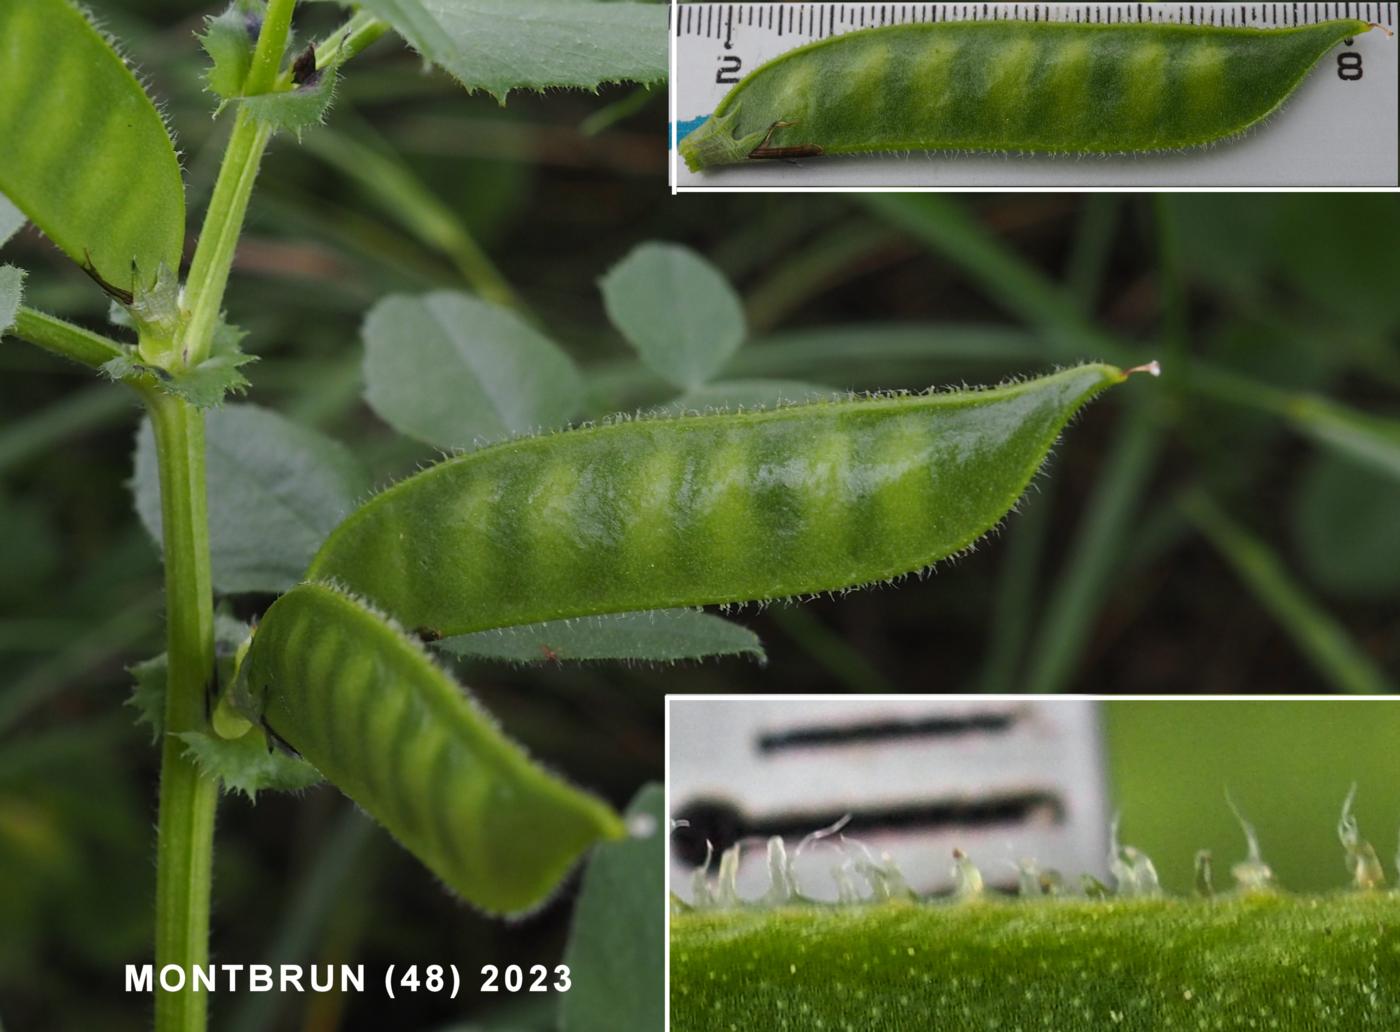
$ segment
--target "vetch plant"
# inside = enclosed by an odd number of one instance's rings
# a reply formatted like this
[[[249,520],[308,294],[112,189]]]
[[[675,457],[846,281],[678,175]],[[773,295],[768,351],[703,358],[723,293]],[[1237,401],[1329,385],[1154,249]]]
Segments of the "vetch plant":
[[[1295,896],[1276,886],[1251,825],[1240,816],[1248,856],[1231,868],[1235,887],[1217,890],[1210,853],[1198,853],[1195,897],[1166,896],[1148,855],[1118,841],[1116,820],[1108,862],[1112,888],[1087,875],[1078,891],[1058,873],[1021,860],[1014,895],[988,890],[972,860],[954,850],[952,892],[941,898],[917,897],[888,856],[877,857],[858,842],[826,835],[823,843],[836,842],[832,875],[842,892],[837,904],[806,898],[781,838],[769,841],[770,890],[759,900],[743,900],[735,884],[739,845],[725,852],[715,881],[698,870],[691,904],[671,900],[671,1027],[686,1032],[729,1029],[742,1013],[746,1029],[865,1028],[873,1029],[1067,1027],[1132,1029],[1260,1027],[1287,1030],[1379,1030],[1393,1027],[1400,1015],[1399,893],[1386,890],[1374,849],[1361,837],[1352,813],[1353,791],[1345,801],[1338,830],[1351,878],[1350,890],[1314,896]]]
[[[254,405],[223,405],[227,394],[247,389],[244,333],[223,319],[225,288],[263,154],[276,134],[298,138],[323,120],[348,62],[391,27],[469,88],[492,92],[660,79],[664,66],[664,9],[654,5],[545,0],[471,5],[371,0],[320,43],[291,46],[292,0],[238,0],[201,35],[212,62],[206,80],[232,130],[192,258],[183,278],[185,191],[171,138],[155,106],[113,48],[68,0],[37,0],[0,11],[0,191],[107,293],[117,330],[95,333],[22,304],[20,270],[0,269],[0,329],[132,388],[145,407],[133,482],[138,512],[161,544],[165,566],[167,651],[136,667],[134,703],[161,743],[156,909],[156,967],[207,965],[213,825],[218,790],[298,789],[325,777],[356,801],[465,901],[493,913],[518,914],[544,904],[579,857],[597,845],[579,909],[598,925],[577,927],[570,955],[607,967],[599,952],[619,949],[612,914],[646,913],[646,865],[660,870],[656,793],[644,790],[625,817],[530,759],[458,687],[431,653],[657,660],[761,650],[745,629],[690,607],[833,591],[910,574],[969,547],[1012,509],[1065,425],[1088,400],[1129,375],[1111,364],[1085,364],[986,390],[836,397],[803,383],[710,382],[745,334],[729,285],[695,256],[657,245],[638,250],[603,281],[607,310],[646,364],[681,391],[676,410],[567,428],[583,414],[582,376],[527,315],[456,292],[385,298],[365,322],[367,398],[387,422],[459,455],[366,499],[368,474],[344,446]],[[183,991],[156,990],[157,1032],[203,1029],[207,999],[186,976]],[[280,593],[254,629],[215,607],[216,594]],[[608,998],[592,988],[564,1009],[571,1028],[606,1028]],[[698,299],[675,326],[656,304],[655,285],[682,277]],[[645,992],[632,1000],[645,1025],[657,1001]],[[7,236],[19,219],[0,210]]]
[[[691,170],[758,160],[916,150],[1016,151],[1059,154],[1155,152],[1197,147],[1244,133],[1272,115],[1300,85],[1314,65],[1339,42],[1375,27],[1360,20],[1337,20],[1299,27],[1269,30],[1178,25],[1079,24],[1031,21],[976,21],[894,25],[838,35],[792,50],[754,70],[727,93],[709,120],[683,139],[679,149]]]

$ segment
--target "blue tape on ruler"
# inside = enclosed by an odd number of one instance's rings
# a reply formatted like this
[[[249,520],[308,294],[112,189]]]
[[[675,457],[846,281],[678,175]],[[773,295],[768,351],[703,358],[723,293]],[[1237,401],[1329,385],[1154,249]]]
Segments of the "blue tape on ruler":
[[[676,142],[678,143],[708,120],[708,116],[702,116],[697,118],[688,120],[683,120],[675,123],[676,131]]]

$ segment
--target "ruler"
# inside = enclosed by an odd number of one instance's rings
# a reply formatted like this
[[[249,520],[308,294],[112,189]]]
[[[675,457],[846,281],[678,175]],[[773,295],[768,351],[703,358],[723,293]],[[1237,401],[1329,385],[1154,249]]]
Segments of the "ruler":
[[[714,876],[719,850],[744,842],[737,882],[743,898],[759,898],[768,887],[765,839],[778,834],[793,851],[803,837],[848,816],[847,834],[878,854],[888,851],[911,886],[922,894],[950,889],[952,849],[963,849],[981,869],[988,885],[1015,890],[1018,859],[1027,858],[1064,873],[1075,887],[1082,872],[1105,878],[1110,818],[1104,745],[1098,703],[1074,698],[912,696],[895,699],[792,697],[776,699],[683,697],[667,699],[668,813],[688,826],[671,837],[670,889],[689,902],[694,869],[703,864],[707,840],[716,850],[708,872]],[[838,895],[831,869],[842,861],[837,839],[794,859],[804,894],[832,902]]]
[[[1096,157],[921,153],[774,162],[691,173],[673,153],[673,183],[678,190],[739,187],[782,189],[809,187],[1051,187],[1068,188],[1279,187],[1400,187],[1400,40],[1375,30],[1350,41],[1323,61],[1280,113],[1242,138],[1207,148],[1160,155]],[[1398,3],[872,3],[681,3],[675,9],[674,117],[681,137],[703,121],[743,75],[787,51],[820,39],[882,25],[967,20],[1023,20],[1106,24],[1161,23],[1232,27],[1280,28],[1342,18],[1366,20],[1396,31]]]

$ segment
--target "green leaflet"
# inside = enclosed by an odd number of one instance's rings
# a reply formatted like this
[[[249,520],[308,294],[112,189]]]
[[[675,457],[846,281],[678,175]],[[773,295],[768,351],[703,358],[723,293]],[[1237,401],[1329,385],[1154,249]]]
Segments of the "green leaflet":
[[[741,300],[723,274],[704,258],[687,248],[672,244],[650,242],[637,246],[601,279],[600,286],[609,317],[652,370],[684,390],[696,390],[719,371],[742,344],[748,332]]]
[[[1089,153],[1150,152],[1194,147],[1240,134],[1276,111],[1320,58],[1343,39],[1368,31],[1366,21],[1344,20],[1286,29],[1266,30],[1146,24],[1097,25],[1017,21],[975,21],[888,26],[837,36],[795,49],[754,70],[725,96],[710,119],[680,143],[680,152],[692,170],[765,158],[927,149]]]
[[[427,655],[418,643],[364,604],[324,584],[303,584],[286,593],[266,612],[240,671],[233,700],[238,710],[286,742],[385,827],[454,891],[470,902],[493,913],[520,913],[543,902],[582,853],[599,840],[624,836],[623,822],[605,804],[546,773],[500,730]]]
[[[0,193],[0,247],[4,246],[14,234],[22,228],[26,220],[24,214],[17,209],[4,195]]]
[[[366,317],[363,330],[365,398],[376,414],[402,433],[444,449],[471,448],[483,442],[566,423],[578,412],[583,392],[582,378],[572,360],[556,344],[510,309],[462,293],[443,290],[418,296],[392,295],[378,301]]]
[[[675,1032],[729,1032],[735,1022],[748,1032],[817,1027],[905,1032],[929,1029],[1106,1029],[1147,1032],[1169,1029],[1259,1028],[1288,1032],[1380,1032],[1400,1025],[1400,895],[1374,892],[1305,897],[1268,893],[1210,900],[1136,899],[1101,901],[1056,898],[943,905],[897,901],[846,907],[807,905],[773,910],[679,913],[671,916],[671,1029]]]
[[[1087,400],[1127,375],[1110,365],[1087,365],[989,390],[871,397],[741,413],[625,421],[503,443],[441,463],[389,489],[362,506],[333,532],[311,564],[309,578],[334,581],[370,599],[409,627],[429,627],[444,636],[581,615],[778,598],[868,584],[922,569],[971,545],[1013,507],[1066,422]]]
[[[428,61],[444,68],[469,90],[484,89],[503,102],[510,90],[567,87],[594,89],[605,83],[629,81],[643,83],[663,82],[668,69],[667,10],[663,4],[626,2],[600,3],[593,0],[363,0],[362,6],[391,25]]]
[[[357,456],[343,444],[258,405],[230,403],[205,415],[207,484],[212,580],[217,592],[283,592],[298,583],[302,571],[327,535],[369,490],[370,476]],[[143,421],[137,435],[131,484],[137,513],[159,548],[162,543],[162,518],[155,438],[149,420]]]
[[[600,661],[671,662],[721,656],[743,656],[765,663],[767,658],[758,636],[748,629],[717,616],[697,610],[681,609],[630,613],[617,613],[530,625],[500,628],[444,639],[440,647],[459,656],[518,663]]]
[[[662,785],[650,783],[636,794],[626,814],[633,836],[626,841],[598,848],[584,876],[565,957],[573,976],[573,987],[560,1003],[560,1032],[605,1032],[664,1029],[664,915],[658,903],[664,896],[667,832]]]
[[[23,270],[9,265],[0,265],[0,336],[8,331],[14,322],[22,300],[25,274]]]
[[[114,50],[68,0],[27,0],[0,4],[0,189],[64,252],[115,289],[129,294],[153,284],[162,265],[178,271],[184,242],[184,196],[179,163],[163,122],[145,92]]]

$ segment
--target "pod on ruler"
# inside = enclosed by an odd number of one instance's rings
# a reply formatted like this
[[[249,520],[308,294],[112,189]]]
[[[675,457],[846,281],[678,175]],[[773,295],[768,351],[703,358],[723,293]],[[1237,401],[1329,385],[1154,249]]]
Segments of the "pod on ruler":
[[[1129,153],[1186,149],[1238,135],[1268,117],[1293,93],[1319,59],[1339,43],[1372,27],[1360,20],[1338,20],[1285,29],[1222,28],[1155,24],[1103,25],[1016,21],[967,21],[887,26],[835,36],[795,49],[757,68],[729,91],[708,120],[680,142],[680,153],[692,171],[757,159],[917,150],[986,150],[1052,153]]]
[[[336,581],[385,609],[405,625],[449,635],[589,614],[780,598],[867,584],[914,572],[967,547],[998,522],[1017,501],[1067,421],[1088,400],[1127,375],[1115,367],[1092,364],[997,388],[818,402],[761,411],[631,420],[507,442],[443,462],[377,495],[334,530],[310,566],[310,578]]]
[[[420,644],[372,609],[328,585],[302,583],[274,602],[260,623],[231,693],[234,708],[292,747],[379,822],[451,888],[468,901],[494,913],[519,913],[544,901],[584,850],[602,838],[620,838],[626,833],[621,819],[599,800],[555,778],[531,762],[428,656]]]

